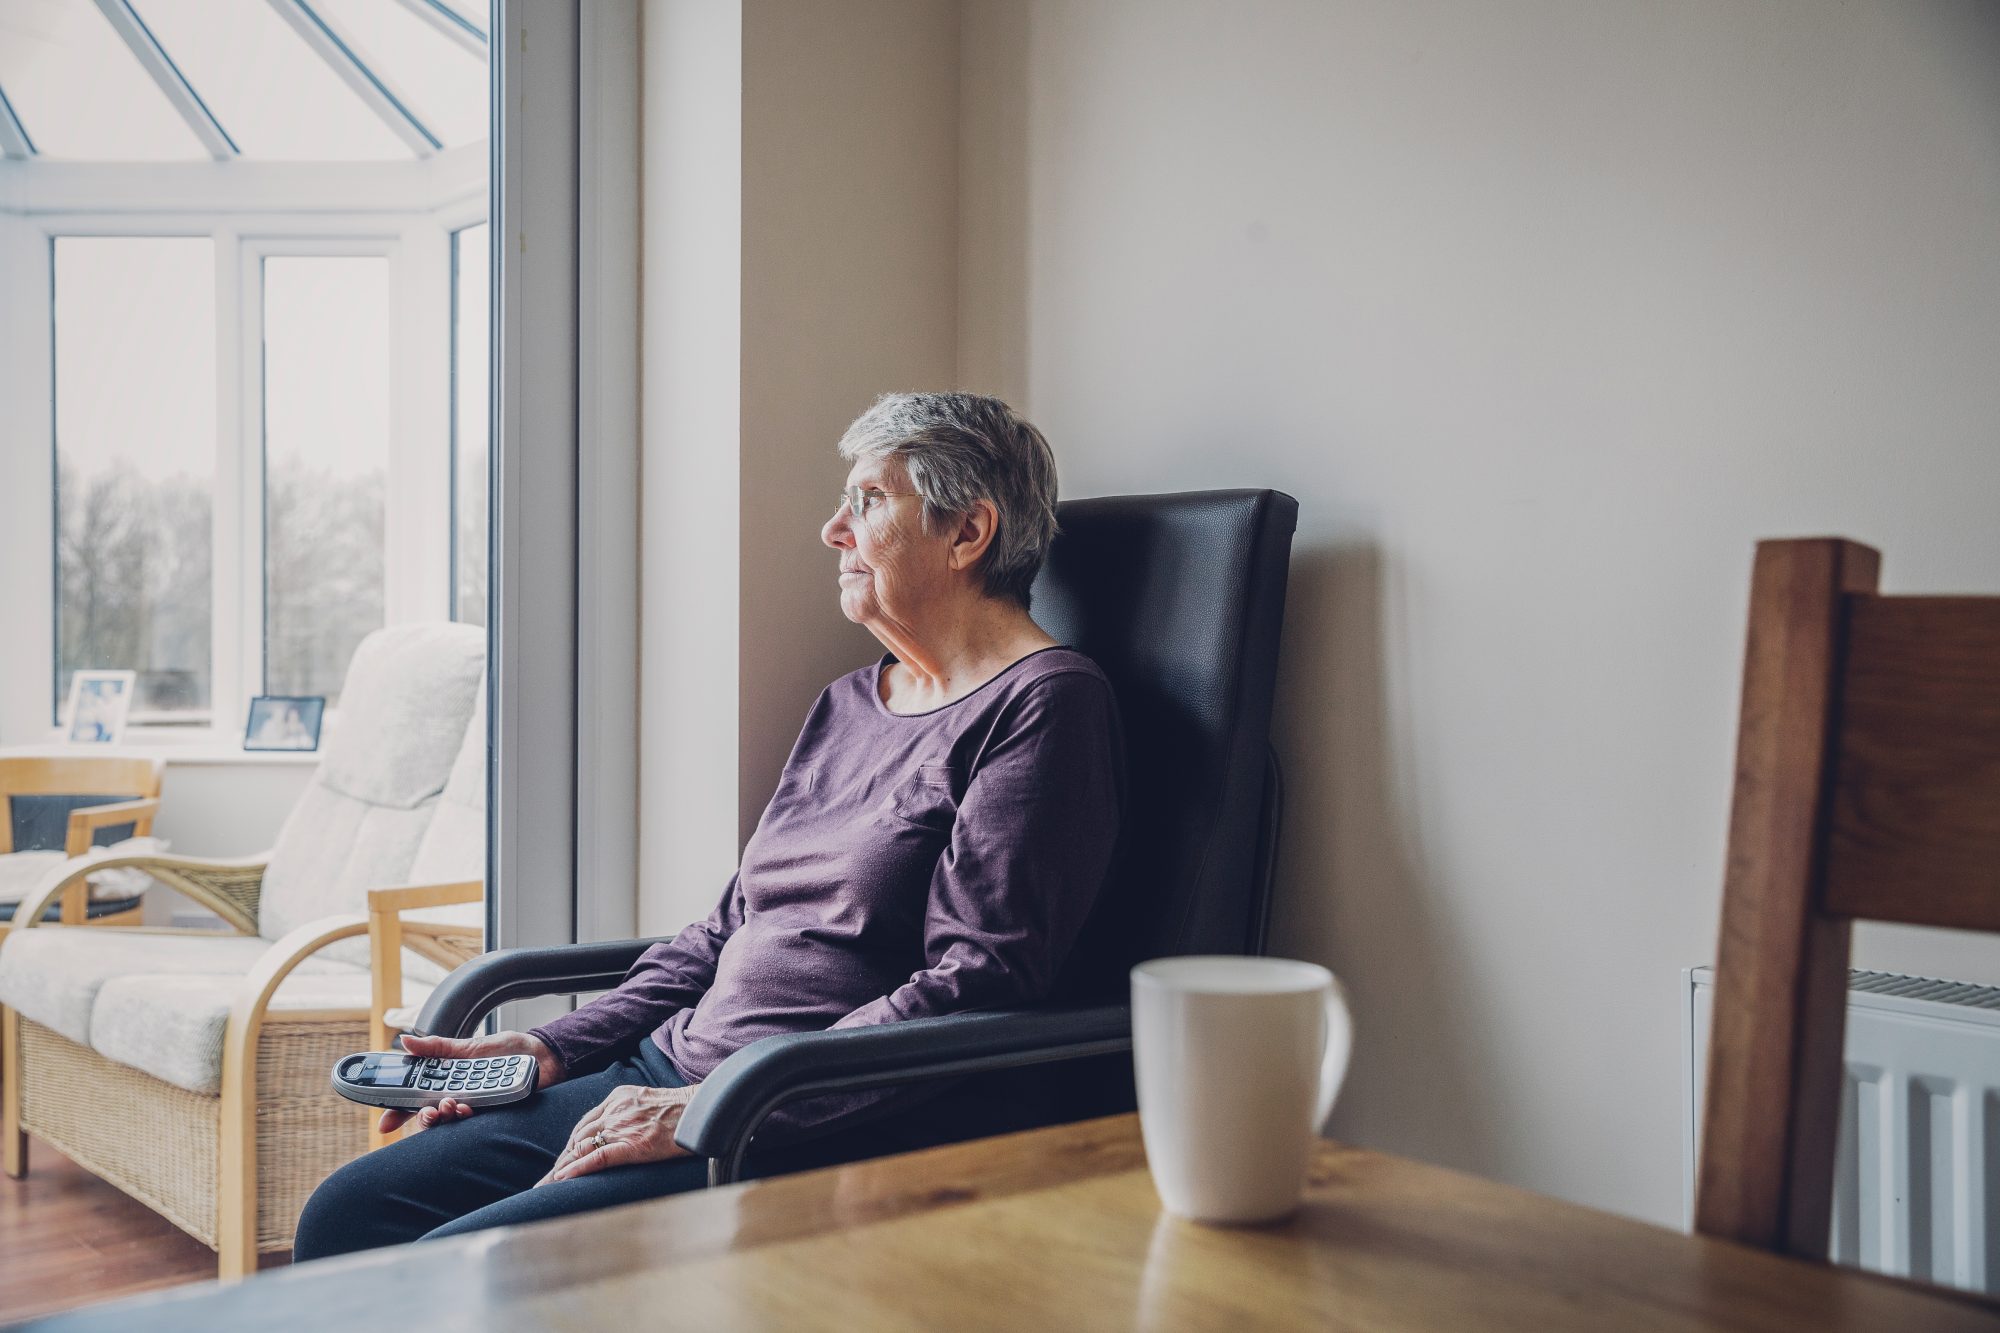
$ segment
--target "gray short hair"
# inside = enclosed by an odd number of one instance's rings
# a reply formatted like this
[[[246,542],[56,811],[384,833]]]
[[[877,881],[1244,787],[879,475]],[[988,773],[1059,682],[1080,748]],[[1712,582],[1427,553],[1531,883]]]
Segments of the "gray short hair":
[[[923,504],[925,529],[933,534],[970,511],[977,500],[991,501],[998,514],[997,530],[980,567],[985,594],[1029,605],[1032,584],[1056,533],[1057,474],[1052,451],[1040,431],[997,398],[955,392],[885,394],[847,429],[838,445],[840,456],[851,463],[862,458],[899,460]]]

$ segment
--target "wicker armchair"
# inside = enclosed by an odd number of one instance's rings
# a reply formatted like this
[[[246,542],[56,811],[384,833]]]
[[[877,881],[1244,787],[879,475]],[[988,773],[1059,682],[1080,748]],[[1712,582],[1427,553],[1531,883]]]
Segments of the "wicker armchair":
[[[0,941],[4,938],[23,901],[62,863],[86,853],[96,844],[149,835],[162,792],[164,764],[149,759],[67,754],[56,756],[12,756],[0,758]],[[78,878],[48,910],[66,924],[138,924],[140,898],[118,891],[102,892]]]
[[[56,878],[25,903],[0,957],[0,1167],[17,1178],[26,1172],[29,1131],[217,1249],[224,1279],[254,1272],[260,1252],[288,1250],[302,1202],[329,1172],[369,1148],[366,1116],[331,1091],[328,1073],[336,1059],[369,1043],[380,991],[369,969],[369,890],[428,881],[460,885],[484,871],[483,633],[465,625],[419,625],[380,630],[357,649],[342,695],[340,725],[269,855],[225,862],[173,856],[99,859]],[[100,868],[132,864],[218,914],[231,932],[71,927],[42,921],[46,909]],[[403,1005],[419,1001],[443,970],[419,952],[399,957]]]

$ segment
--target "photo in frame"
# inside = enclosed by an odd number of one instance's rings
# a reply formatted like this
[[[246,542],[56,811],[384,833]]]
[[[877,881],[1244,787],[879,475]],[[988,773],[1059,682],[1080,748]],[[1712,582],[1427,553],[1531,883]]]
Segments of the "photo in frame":
[[[67,710],[67,741],[78,744],[117,744],[123,739],[135,689],[136,673],[131,670],[78,670],[73,675]]]
[[[256,696],[251,702],[243,746],[246,751],[315,751],[318,747],[325,705],[324,696]]]

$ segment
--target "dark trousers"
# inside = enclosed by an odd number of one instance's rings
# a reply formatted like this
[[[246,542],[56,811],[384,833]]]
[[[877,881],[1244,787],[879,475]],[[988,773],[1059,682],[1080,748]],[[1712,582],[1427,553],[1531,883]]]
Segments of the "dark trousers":
[[[560,1155],[578,1121],[619,1086],[681,1087],[687,1083],[648,1038],[609,1067],[539,1091],[524,1100],[411,1135],[345,1165],[328,1178],[309,1199],[296,1229],[295,1262],[532,1221],[703,1188],[707,1180],[707,1158],[691,1157],[617,1167],[532,1189]],[[844,1131],[791,1147],[751,1153],[745,1161],[745,1175],[770,1175],[869,1156],[867,1130]]]

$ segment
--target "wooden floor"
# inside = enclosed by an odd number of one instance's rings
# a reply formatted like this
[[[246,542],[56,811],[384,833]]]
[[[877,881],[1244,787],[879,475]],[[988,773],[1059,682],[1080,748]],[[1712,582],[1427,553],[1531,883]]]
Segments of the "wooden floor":
[[[92,1176],[46,1145],[31,1141],[29,1176],[20,1182],[0,1175],[0,1324],[101,1301],[212,1278],[216,1275],[216,1254],[143,1205]]]

